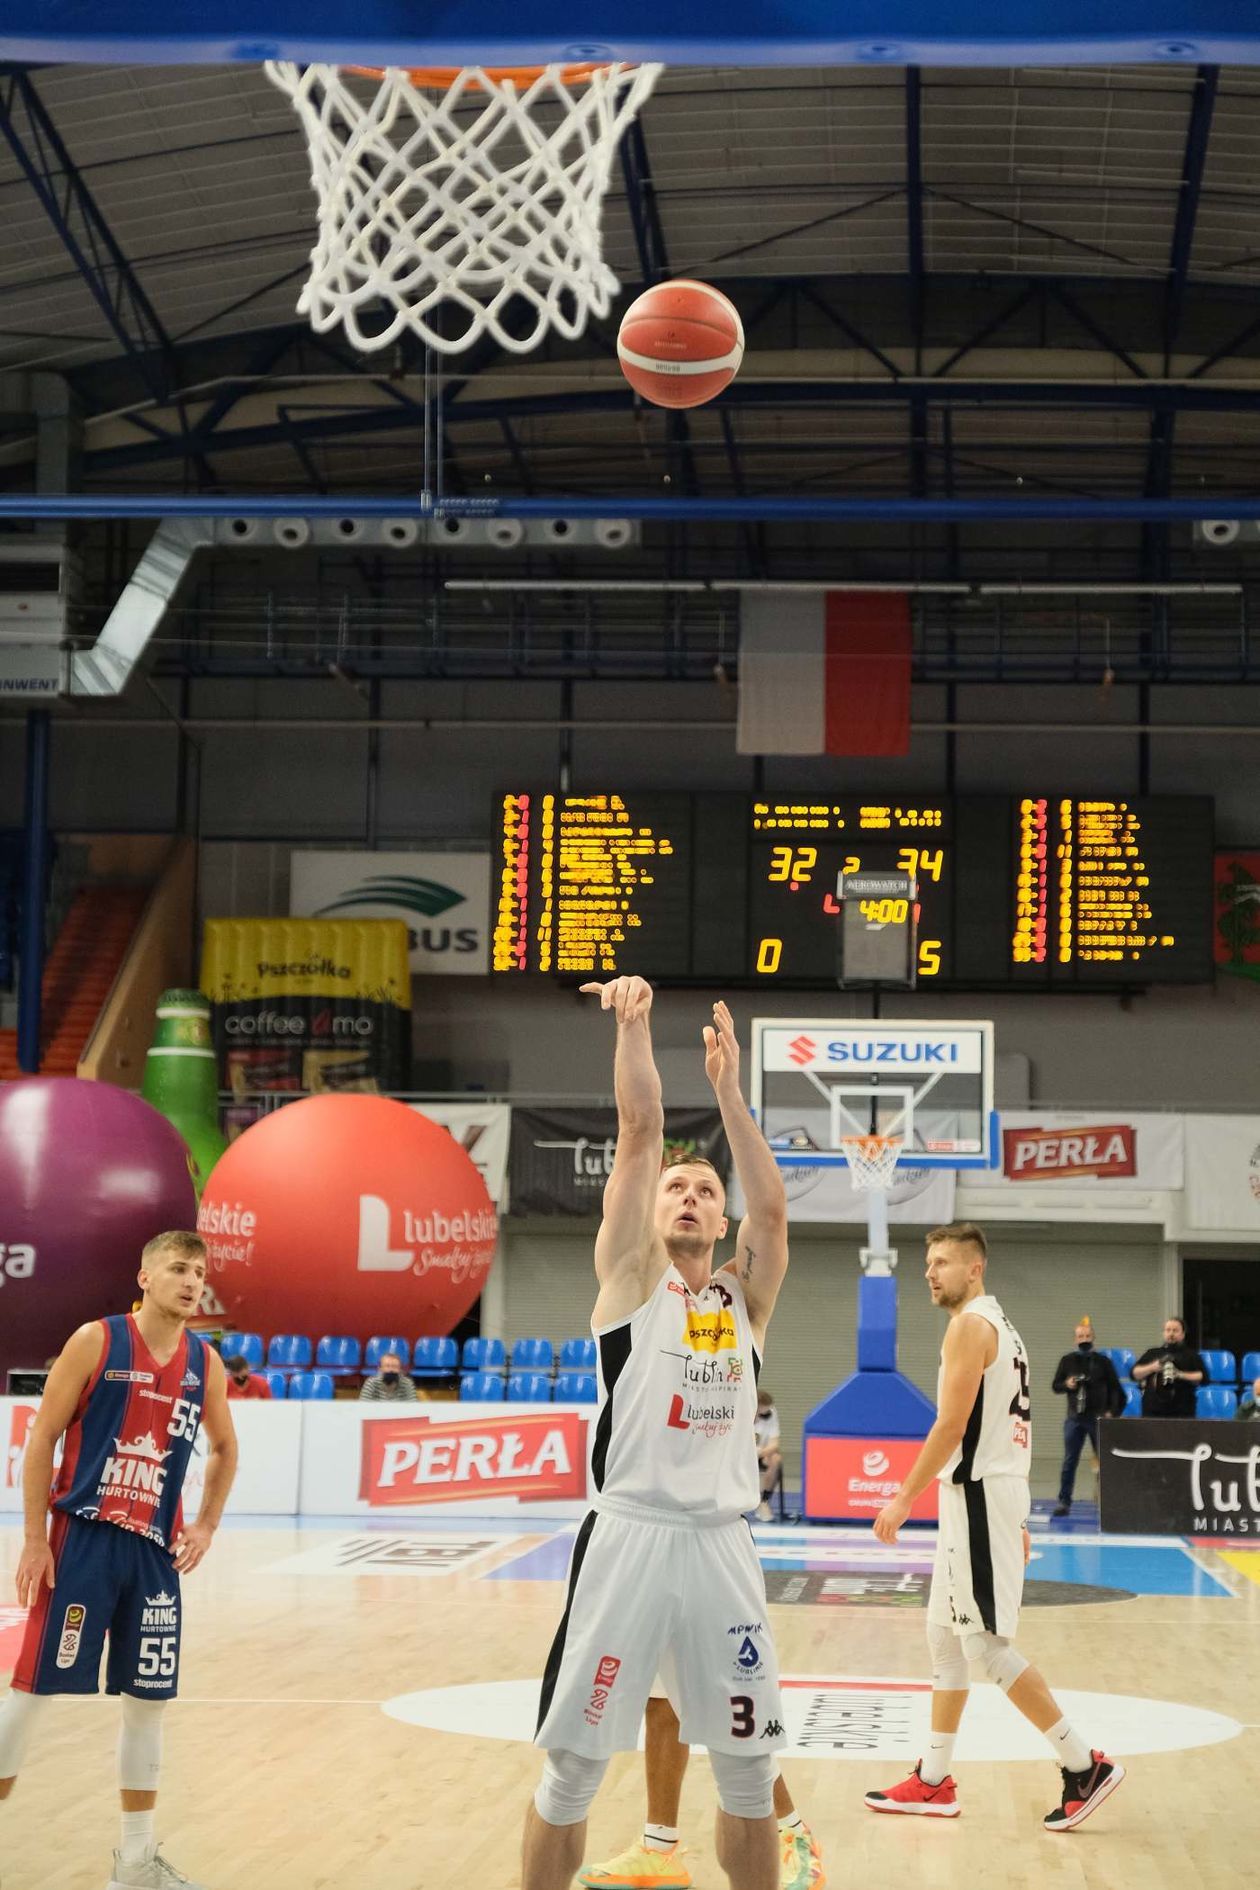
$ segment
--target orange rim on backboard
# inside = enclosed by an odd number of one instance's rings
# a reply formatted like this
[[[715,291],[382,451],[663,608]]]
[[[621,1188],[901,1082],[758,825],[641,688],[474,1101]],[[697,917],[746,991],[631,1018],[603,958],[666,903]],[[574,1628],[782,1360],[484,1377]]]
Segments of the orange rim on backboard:
[[[509,82],[519,89],[533,84],[549,70],[546,65],[520,67],[450,68],[400,68],[413,85],[425,89],[448,90],[465,71],[476,71],[495,83]],[[577,84],[606,69],[611,61],[566,65],[558,68],[558,75],[564,84]],[[385,77],[387,68],[353,65],[342,69],[359,75],[379,80]]]

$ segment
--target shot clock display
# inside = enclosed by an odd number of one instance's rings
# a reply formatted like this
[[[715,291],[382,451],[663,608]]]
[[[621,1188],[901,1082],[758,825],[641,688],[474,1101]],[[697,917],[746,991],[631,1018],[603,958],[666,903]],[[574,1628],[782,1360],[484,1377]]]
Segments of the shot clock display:
[[[1213,806],[1208,798],[1075,798],[1049,794],[892,800],[842,794],[826,799],[651,792],[561,794],[545,788],[506,792],[496,799],[497,866],[492,959],[494,972],[608,977],[629,969],[663,981],[827,986],[835,982],[839,874],[907,874],[917,887],[917,981],[944,987],[1087,987],[1211,981]]]

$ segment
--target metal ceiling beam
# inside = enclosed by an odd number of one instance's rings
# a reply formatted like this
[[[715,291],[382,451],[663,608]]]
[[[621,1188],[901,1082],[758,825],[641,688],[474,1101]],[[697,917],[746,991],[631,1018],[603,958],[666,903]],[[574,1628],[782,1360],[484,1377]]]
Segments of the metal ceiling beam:
[[[167,399],[176,383],[174,345],[71,157],[26,70],[0,69],[0,130],[72,262],[147,390],[158,399]]]
[[[734,382],[710,407],[738,409],[906,405],[917,400],[932,406],[1095,408],[1147,412],[1260,413],[1260,387],[1233,388],[1201,380],[1173,383],[1148,380],[1117,383],[1036,381],[985,381],[904,377],[895,381]],[[192,426],[187,440],[174,436],[85,451],[85,465],[94,477],[182,458],[191,450],[226,453],[294,443],[297,438],[330,440],[420,429],[419,412],[393,405],[329,412],[206,433]],[[465,424],[502,423],[549,416],[631,412],[635,397],[628,387],[488,400],[464,399],[447,404],[443,421],[448,432]]]
[[[921,74],[918,66],[908,66],[905,75],[905,148],[907,236],[907,266],[910,320],[915,352],[915,372],[922,373],[925,302],[925,259],[923,205],[922,128],[922,93]]]
[[[1165,370],[1168,374],[1180,327],[1219,80],[1219,66],[1202,64],[1197,71],[1184,149],[1173,234],[1171,240],[1164,317],[1165,341]]]
[[[426,518],[430,517],[580,519],[624,518],[656,521],[748,522],[753,521],[944,524],[976,522],[1193,522],[1206,516],[1246,520],[1260,519],[1260,496],[1217,494],[1211,498],[1035,495],[913,499],[892,495],[841,498],[760,496],[687,499],[559,494],[545,498],[450,498],[425,506],[414,494],[315,496],[308,493],[174,496],[166,493],[142,496],[101,493],[90,495],[0,495],[0,520],[111,518]]]

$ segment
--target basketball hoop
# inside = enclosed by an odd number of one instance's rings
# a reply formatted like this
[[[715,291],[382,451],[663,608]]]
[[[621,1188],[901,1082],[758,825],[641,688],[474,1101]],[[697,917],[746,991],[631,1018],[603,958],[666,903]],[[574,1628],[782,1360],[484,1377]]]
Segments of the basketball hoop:
[[[385,347],[410,328],[433,350],[456,355],[485,334],[514,355],[531,351],[549,331],[575,340],[591,316],[606,316],[619,283],[601,255],[600,215],[619,138],[651,92],[662,66],[623,64],[461,69],[343,68],[276,61],[264,66],[269,79],[291,98],[304,128],[320,211],[310,274],[297,305],[320,333],[341,323],[355,346],[367,353]],[[505,322],[514,297],[531,306],[525,329]],[[440,320],[442,306],[459,312],[454,322]]]
[[[854,1189],[858,1191],[888,1191],[892,1185],[903,1142],[901,1134],[860,1134],[840,1136],[840,1143],[845,1153]]]

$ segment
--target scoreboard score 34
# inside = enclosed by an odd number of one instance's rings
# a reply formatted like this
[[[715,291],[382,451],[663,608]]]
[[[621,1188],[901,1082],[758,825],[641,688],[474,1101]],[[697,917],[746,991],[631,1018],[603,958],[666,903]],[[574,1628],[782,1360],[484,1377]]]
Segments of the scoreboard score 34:
[[[838,876],[872,872],[908,875],[917,889],[917,981],[942,987],[1093,988],[1211,981],[1213,808],[1208,797],[1083,798],[1037,793],[930,800],[654,792],[563,793],[546,788],[505,791],[495,799],[493,972],[610,977],[631,969],[658,981],[816,986],[835,983]]]

